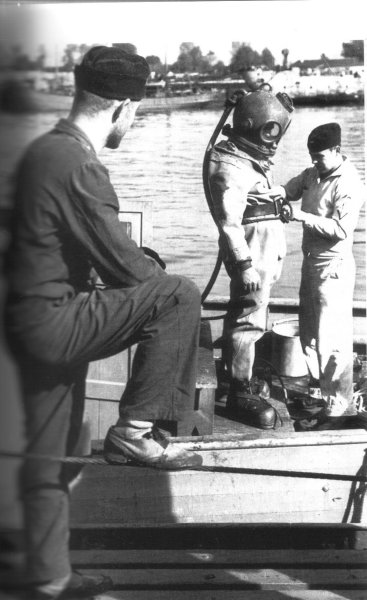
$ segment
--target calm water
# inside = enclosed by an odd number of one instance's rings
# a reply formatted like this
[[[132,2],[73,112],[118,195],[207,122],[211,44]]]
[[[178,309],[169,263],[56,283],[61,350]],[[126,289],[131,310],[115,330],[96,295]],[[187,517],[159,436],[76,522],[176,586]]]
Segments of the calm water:
[[[186,275],[192,278],[202,291],[214,267],[217,251],[217,232],[208,210],[203,190],[201,176],[202,162],[205,148],[221,114],[221,109],[198,111],[180,111],[169,114],[147,115],[138,115],[133,127],[128,133],[120,148],[115,151],[103,151],[101,158],[108,168],[122,206],[124,199],[149,198],[153,204],[154,247],[166,261],[169,271]],[[352,159],[363,180],[365,175],[364,138],[364,111],[362,107],[336,107],[324,108],[297,108],[287,134],[281,143],[274,161],[274,177],[276,183],[282,183],[310,164],[306,146],[307,136],[312,128],[322,123],[335,120],[341,123],[343,131],[343,151]],[[1,114],[0,119],[3,143],[0,150],[1,167],[0,176],[2,183],[6,180],[20,152],[29,141],[50,128],[60,115],[53,114],[31,115],[18,117]],[[293,223],[286,226],[288,250],[282,277],[274,289],[274,296],[297,297],[300,277],[300,262],[301,224]],[[363,209],[355,235],[354,250],[357,263],[355,299],[365,299],[365,209]],[[223,268],[212,293],[227,294],[228,280]]]

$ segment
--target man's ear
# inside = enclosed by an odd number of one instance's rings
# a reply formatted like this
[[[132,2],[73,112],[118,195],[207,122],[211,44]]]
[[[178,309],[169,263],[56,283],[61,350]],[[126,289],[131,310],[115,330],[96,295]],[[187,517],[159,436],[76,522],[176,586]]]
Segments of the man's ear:
[[[112,123],[115,123],[119,117],[123,108],[124,104],[124,102],[121,102],[114,111],[112,117]]]
[[[114,111],[112,117],[112,123],[115,123],[119,117],[121,113],[122,109],[130,103],[130,99],[125,99],[120,103]]]

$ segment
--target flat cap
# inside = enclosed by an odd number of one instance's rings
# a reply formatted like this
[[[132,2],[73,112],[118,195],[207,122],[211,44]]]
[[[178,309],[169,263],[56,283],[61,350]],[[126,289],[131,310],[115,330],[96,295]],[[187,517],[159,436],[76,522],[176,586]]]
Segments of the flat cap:
[[[309,135],[307,145],[310,153],[316,153],[337,146],[341,146],[341,128],[339,124],[335,122],[324,124],[313,129]]]
[[[127,98],[136,101],[141,100],[145,94],[145,85],[150,72],[148,64],[144,58],[136,54],[130,54],[117,47],[95,46],[90,49],[84,56],[81,63],[74,68],[76,86],[104,98],[110,99],[123,100]]]

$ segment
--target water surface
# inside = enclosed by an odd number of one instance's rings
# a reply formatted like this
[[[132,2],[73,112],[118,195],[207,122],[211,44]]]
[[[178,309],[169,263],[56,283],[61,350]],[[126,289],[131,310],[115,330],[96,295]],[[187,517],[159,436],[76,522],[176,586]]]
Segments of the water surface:
[[[211,218],[206,202],[202,184],[202,162],[206,146],[221,114],[221,108],[191,111],[184,110],[163,114],[137,115],[136,121],[118,150],[103,150],[101,158],[108,168],[123,209],[124,199],[132,200],[144,198],[152,201],[153,215],[154,247],[166,261],[169,271],[190,276],[202,290],[212,271],[217,255],[217,230]],[[342,148],[356,166],[363,180],[365,175],[364,136],[364,111],[362,106],[332,107],[300,107],[295,110],[293,120],[286,135],[280,144],[274,163],[274,178],[276,183],[283,183],[311,164],[306,146],[307,137],[311,129],[320,124],[331,121],[337,121],[341,124],[343,133]],[[61,115],[51,113],[25,116],[0,115],[0,126],[6,143],[1,146],[0,153],[1,165],[0,177],[5,183],[18,155],[28,142],[51,127]],[[286,225],[288,251],[281,280],[275,286],[273,295],[283,297],[297,297],[300,275],[302,230],[299,222]],[[365,207],[361,213],[354,239],[354,252],[357,263],[355,299],[365,299]],[[223,268],[212,293],[227,294],[228,279]],[[7,182],[2,191],[7,190]]]

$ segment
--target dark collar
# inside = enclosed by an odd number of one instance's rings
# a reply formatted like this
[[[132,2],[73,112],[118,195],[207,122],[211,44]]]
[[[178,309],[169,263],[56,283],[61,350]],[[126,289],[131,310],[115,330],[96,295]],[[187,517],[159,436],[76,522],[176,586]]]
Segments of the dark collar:
[[[84,132],[74,123],[70,120],[65,118],[61,118],[55,127],[54,131],[62,133],[69,135],[77,140],[86,148],[90,151],[96,154],[93,146],[90,140]]]

